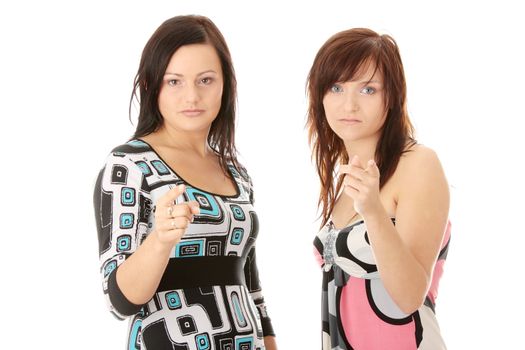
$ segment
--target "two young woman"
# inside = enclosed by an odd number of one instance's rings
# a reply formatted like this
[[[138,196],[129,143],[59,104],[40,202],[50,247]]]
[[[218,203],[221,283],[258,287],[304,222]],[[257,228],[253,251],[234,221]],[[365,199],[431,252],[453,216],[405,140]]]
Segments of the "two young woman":
[[[236,82],[229,52],[221,33],[208,18],[197,16],[179,16],[162,23],[145,46],[135,83],[134,94],[140,101],[139,121],[133,138],[111,152],[97,180],[94,197],[98,231],[103,288],[112,312],[119,318],[130,317],[128,348],[161,349],[277,349],[274,334],[261,291],[255,257],[255,242],[258,232],[258,219],[253,207],[252,184],[246,171],[237,161],[234,141]],[[405,104],[406,88],[399,52],[393,39],[361,28],[335,34],[319,51],[308,78],[310,103],[308,121],[311,145],[321,181],[322,228],[314,242],[323,271],[323,349],[403,349],[444,348],[432,309],[448,236],[444,237],[448,213],[448,194],[446,181],[436,154],[415,142]]]

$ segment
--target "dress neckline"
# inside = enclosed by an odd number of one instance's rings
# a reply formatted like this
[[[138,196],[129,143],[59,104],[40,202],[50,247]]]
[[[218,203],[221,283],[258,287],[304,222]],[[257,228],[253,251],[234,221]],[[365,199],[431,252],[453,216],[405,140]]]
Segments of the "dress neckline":
[[[364,223],[364,219],[362,218],[356,220],[345,226],[341,228],[337,228],[333,222],[332,217],[331,215],[328,220],[326,225],[330,226],[333,229],[337,231],[342,231],[342,230],[356,226],[357,226]],[[395,224],[395,217],[389,217],[391,221],[392,220]]]
[[[359,225],[359,224],[364,223],[364,219],[360,218],[348,224],[341,228],[337,228],[334,223],[332,219],[332,216],[330,216],[328,221],[327,224],[331,226],[334,230],[340,231],[344,229]]]
[[[193,185],[186,180],[175,171],[160,155],[149,143],[139,138],[133,139],[143,143],[148,146],[148,147],[166,166],[173,173],[182,181],[189,187],[193,188],[202,192],[208,194],[225,198],[230,198],[234,199],[239,197],[241,194],[240,188],[235,175],[231,170],[230,166],[232,165],[231,162],[228,162],[228,170],[235,187],[236,193],[233,195],[227,195],[211,192],[198,187]]]

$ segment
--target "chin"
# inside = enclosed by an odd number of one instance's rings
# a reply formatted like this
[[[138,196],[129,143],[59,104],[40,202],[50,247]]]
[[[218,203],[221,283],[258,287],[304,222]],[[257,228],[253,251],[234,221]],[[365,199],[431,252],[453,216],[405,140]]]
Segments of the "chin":
[[[177,129],[190,132],[194,131],[198,131],[209,130],[213,121],[213,119],[204,117],[197,117],[193,118],[184,118],[176,121],[175,125]]]
[[[362,138],[362,135],[350,132],[349,132],[345,130],[344,132],[335,132],[338,137],[344,142],[353,142],[358,140]]]

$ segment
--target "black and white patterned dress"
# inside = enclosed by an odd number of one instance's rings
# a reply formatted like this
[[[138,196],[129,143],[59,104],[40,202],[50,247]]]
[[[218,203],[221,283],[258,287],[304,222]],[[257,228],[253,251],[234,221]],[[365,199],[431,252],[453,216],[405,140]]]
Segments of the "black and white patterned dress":
[[[130,317],[128,344],[127,349],[244,350],[264,349],[263,336],[274,334],[261,291],[255,257],[255,242],[258,232],[258,219],[253,207],[252,183],[244,168],[239,169],[240,173],[230,164],[229,169],[236,183],[237,193],[233,197],[210,193],[191,186],[175,173],[147,143],[141,140],[134,140],[113,149],[97,179],[94,194],[94,200],[103,288],[111,312],[119,319]],[[158,288],[152,299],[144,305],[136,305],[127,300],[116,283],[116,272],[120,264],[124,262],[144,240],[152,229],[154,205],[161,196],[178,184],[186,184],[186,190],[183,195],[185,201],[196,200],[200,206],[200,214],[195,216],[182,239],[172,250],[170,259]]]

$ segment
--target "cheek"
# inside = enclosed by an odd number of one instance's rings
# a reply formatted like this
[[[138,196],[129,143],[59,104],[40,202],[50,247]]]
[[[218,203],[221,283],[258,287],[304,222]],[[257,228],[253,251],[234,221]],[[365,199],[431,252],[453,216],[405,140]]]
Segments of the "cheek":
[[[223,90],[224,90],[222,85],[221,85],[217,92],[217,94],[216,98],[219,104],[221,103],[222,98],[223,94]]]
[[[323,99],[323,106],[325,113],[327,119],[329,120],[333,118],[334,112],[337,109],[336,104],[333,98],[332,98],[327,95]]]
[[[377,108],[376,115],[379,117],[377,118],[379,126],[381,127],[384,125],[386,118],[386,114],[387,114],[385,109],[382,105],[381,107]]]
[[[167,110],[172,109],[177,109],[182,105],[181,96],[182,98],[181,90],[166,86],[161,85],[157,99],[157,104],[158,102],[159,109],[163,109]]]
[[[382,99],[376,98],[378,99],[369,99],[365,101],[361,104],[363,114],[364,114],[371,123],[377,125],[375,126],[380,126],[384,123],[386,114],[385,113],[385,108],[383,104]]]
[[[341,137],[338,132],[338,126],[336,120],[338,107],[334,100],[329,98],[324,98],[323,101],[323,106],[326,120],[330,129],[340,137]]]
[[[169,110],[170,103],[170,99],[169,96],[164,89],[161,89],[161,91],[159,93],[157,101],[159,109],[162,114],[164,114],[165,111]]]
[[[221,85],[209,90],[208,99],[210,105],[215,107],[219,109],[221,104],[223,92],[223,88],[222,85]]]

